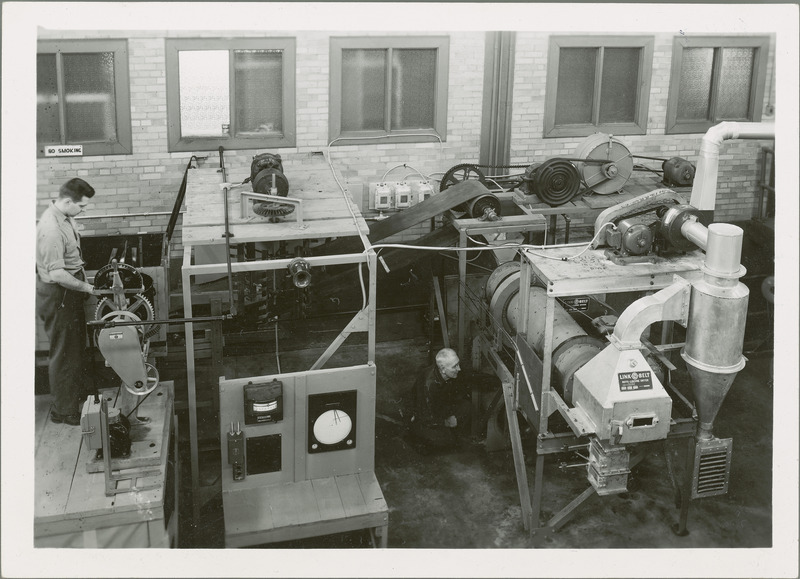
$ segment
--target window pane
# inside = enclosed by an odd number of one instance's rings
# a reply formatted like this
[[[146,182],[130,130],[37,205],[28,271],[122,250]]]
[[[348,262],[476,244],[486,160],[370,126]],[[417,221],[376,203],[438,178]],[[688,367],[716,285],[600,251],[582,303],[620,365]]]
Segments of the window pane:
[[[344,49],[342,53],[342,111],[341,128],[345,131],[370,130],[384,130],[386,63],[386,50],[378,50]]]
[[[59,114],[56,71],[56,54],[39,54],[37,58],[37,143],[60,143]]]
[[[283,105],[282,66],[282,50],[235,50],[234,55],[236,118],[236,133],[269,132],[282,132]]]
[[[436,51],[428,49],[395,49],[392,54],[392,115],[391,130],[403,129],[434,128],[434,119],[436,63]]]
[[[230,120],[229,67],[229,54],[227,50],[211,50],[207,51],[179,51],[179,80],[181,136],[186,137],[215,137],[228,136]]]
[[[76,53],[62,55],[67,143],[95,142],[116,140],[116,109],[114,79],[114,52]]]
[[[555,125],[591,123],[597,48],[560,48],[559,60],[556,109],[555,114]]]
[[[749,119],[750,92],[755,50],[751,48],[724,48],[722,52],[722,59],[716,113],[717,119],[740,120]]]
[[[677,109],[677,119],[683,121],[699,120],[704,121],[709,118],[709,110],[714,52],[714,48],[687,48],[683,50]]]
[[[640,49],[636,48],[606,48],[604,52],[599,117],[599,123],[634,122],[635,118],[637,96]]]

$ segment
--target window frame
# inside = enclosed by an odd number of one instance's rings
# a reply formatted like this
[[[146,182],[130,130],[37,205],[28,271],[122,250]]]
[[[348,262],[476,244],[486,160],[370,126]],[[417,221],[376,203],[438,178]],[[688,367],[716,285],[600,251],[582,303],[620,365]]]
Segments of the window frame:
[[[588,136],[598,132],[620,135],[646,135],[653,62],[654,36],[564,36],[556,35],[549,38],[548,64],[545,101],[544,138]],[[634,121],[626,123],[593,123],[569,125],[555,125],[555,117],[558,94],[558,78],[561,48],[638,48],[641,52],[638,75],[638,89],[634,111]],[[599,95],[602,72],[603,59],[598,57],[596,65],[594,94]],[[593,98],[592,115],[594,119],[598,119],[600,103],[599,98]]]
[[[132,155],[132,135],[129,64],[128,57],[128,44],[126,39],[41,40],[37,40],[37,56],[43,54],[54,54],[56,58],[56,79],[59,96],[59,131],[62,143],[39,143],[37,138],[37,158],[45,157],[44,150],[47,145],[63,145],[78,144],[82,145],[83,157],[109,155]],[[64,87],[63,68],[60,54],[81,53],[100,53],[111,51],[114,55],[114,89],[116,120],[116,140],[84,143],[71,143],[67,141],[66,128],[65,104],[63,94]]]
[[[227,149],[236,150],[271,148],[290,148],[296,146],[296,40],[292,37],[266,37],[258,38],[165,38],[167,103],[167,131],[169,152],[188,152],[217,150],[221,146]],[[180,122],[180,95],[178,57],[178,52],[182,50],[227,50],[229,54],[230,125],[235,131],[235,93],[236,89],[234,81],[233,51],[238,49],[247,50],[270,50],[279,49],[283,51],[282,72],[282,117],[283,129],[281,134],[244,136],[194,137],[182,137]]]
[[[330,87],[329,142],[333,145],[407,143],[419,142],[434,133],[444,142],[447,135],[448,83],[449,79],[449,46],[450,40],[448,36],[416,36],[406,37],[377,36],[373,37],[330,37]],[[434,127],[421,129],[405,129],[393,131],[387,127],[383,130],[355,131],[343,131],[341,126],[342,106],[342,52],[346,49],[374,49],[387,50],[387,63],[391,63],[391,50],[396,49],[436,49],[436,63],[434,95]],[[391,91],[391,64],[387,68],[386,92]],[[387,99],[385,118],[391,117],[391,99]]]
[[[704,133],[710,128],[723,120],[715,118],[715,111],[721,61],[715,57],[712,72],[712,83],[710,99],[711,119],[704,121],[680,122],[677,118],[677,111],[680,86],[680,76],[684,48],[745,48],[750,47],[755,49],[750,91],[749,119],[742,122],[757,122],[761,121],[770,41],[769,36],[702,36],[694,37],[676,36],[673,40],[672,60],[665,130],[666,134]]]

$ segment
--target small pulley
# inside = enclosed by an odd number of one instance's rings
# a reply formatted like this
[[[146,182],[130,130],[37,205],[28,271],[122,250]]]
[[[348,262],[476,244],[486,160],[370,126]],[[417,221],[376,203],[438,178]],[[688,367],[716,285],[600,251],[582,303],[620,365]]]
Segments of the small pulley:
[[[501,210],[499,198],[491,194],[486,194],[474,198],[467,202],[467,213],[474,219],[478,219],[486,221],[496,221],[500,220]]]
[[[524,186],[528,194],[535,194],[544,202],[554,207],[561,205],[571,200],[578,194],[581,184],[581,177],[575,166],[568,160],[556,158],[551,158],[540,164],[531,165],[526,171],[523,180]]]
[[[632,154],[622,142],[610,135],[602,133],[597,133],[586,138],[576,149],[575,156],[583,161],[576,162],[576,166],[587,189],[601,195],[615,193],[621,190],[632,175],[634,163]]]

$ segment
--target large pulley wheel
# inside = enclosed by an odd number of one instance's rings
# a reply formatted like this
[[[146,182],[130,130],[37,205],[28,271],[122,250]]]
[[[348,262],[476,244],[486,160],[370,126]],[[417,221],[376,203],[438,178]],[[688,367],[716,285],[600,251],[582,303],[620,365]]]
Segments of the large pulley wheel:
[[[575,157],[592,162],[576,162],[576,166],[587,189],[599,194],[609,194],[619,192],[632,175],[634,162],[631,153],[623,143],[610,135],[601,133],[597,133],[588,137],[576,148]]]
[[[138,269],[128,264],[119,263],[104,266],[98,270],[94,278],[94,288],[97,290],[110,290],[113,285],[115,264],[126,293],[137,292],[143,291],[144,287],[144,279]]]
[[[109,298],[103,298],[98,303],[95,312],[95,319],[104,321],[113,317],[114,314],[128,317],[133,321],[140,321],[144,322],[154,320],[155,316],[153,307],[149,300],[144,296],[140,294],[136,294],[128,300],[128,307],[124,310],[118,310],[113,300]],[[145,340],[158,332],[158,326],[151,324],[143,324],[140,329]]]
[[[581,177],[577,169],[570,161],[552,157],[534,168],[526,180],[529,192],[535,193],[542,201],[554,207],[564,204],[574,198],[579,192],[581,184]]]
[[[157,388],[159,384],[160,376],[156,367],[146,361],[145,364],[147,377],[145,383],[138,382],[132,385],[126,383],[125,386],[126,390],[132,394],[138,396],[143,396],[148,394]]]

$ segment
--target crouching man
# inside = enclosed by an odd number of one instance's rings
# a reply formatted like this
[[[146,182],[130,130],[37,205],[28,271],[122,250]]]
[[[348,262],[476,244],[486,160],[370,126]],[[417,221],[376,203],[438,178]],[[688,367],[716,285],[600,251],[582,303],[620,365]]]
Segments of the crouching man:
[[[444,348],[437,353],[434,364],[424,370],[415,383],[411,392],[412,414],[409,420],[410,435],[418,442],[431,449],[447,449],[456,447],[461,439],[467,439],[470,431],[471,401],[469,391],[456,380],[460,370],[458,354],[450,348]]]

